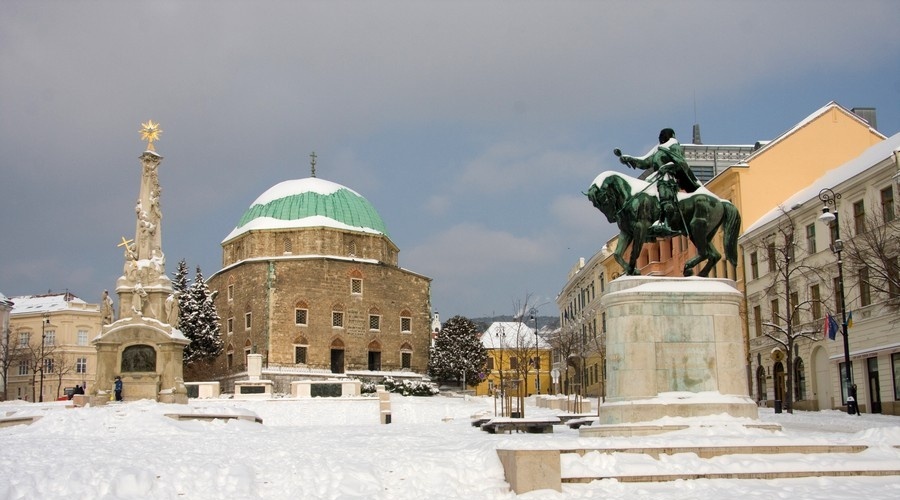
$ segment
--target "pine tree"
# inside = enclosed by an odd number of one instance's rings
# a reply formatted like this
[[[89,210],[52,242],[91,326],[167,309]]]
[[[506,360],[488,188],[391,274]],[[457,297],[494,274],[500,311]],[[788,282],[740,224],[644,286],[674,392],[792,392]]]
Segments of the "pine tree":
[[[172,286],[178,300],[179,310],[179,329],[183,331],[193,310],[196,309],[191,302],[190,297],[190,289],[189,285],[190,281],[188,277],[189,270],[185,258],[178,263],[177,269],[173,274]]]
[[[219,317],[214,304],[215,293],[211,293],[202,275],[202,271],[198,265],[193,283],[189,288],[182,303],[182,318],[181,329],[184,334],[191,342],[184,350],[184,361],[189,364],[196,362],[211,362],[222,352],[223,342],[220,335]]]
[[[431,376],[439,381],[452,381],[462,382],[464,377],[467,386],[475,386],[483,379],[487,356],[487,351],[478,336],[478,329],[474,322],[462,316],[455,316],[445,322],[436,339],[434,345],[430,350],[428,371]]]

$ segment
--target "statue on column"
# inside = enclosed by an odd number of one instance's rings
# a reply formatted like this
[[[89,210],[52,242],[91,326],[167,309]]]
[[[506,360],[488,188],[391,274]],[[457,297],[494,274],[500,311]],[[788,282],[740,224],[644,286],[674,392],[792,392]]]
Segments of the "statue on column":
[[[111,324],[114,320],[114,314],[113,301],[109,295],[108,290],[104,290],[102,295],[101,302],[101,312],[102,324],[105,325]]]

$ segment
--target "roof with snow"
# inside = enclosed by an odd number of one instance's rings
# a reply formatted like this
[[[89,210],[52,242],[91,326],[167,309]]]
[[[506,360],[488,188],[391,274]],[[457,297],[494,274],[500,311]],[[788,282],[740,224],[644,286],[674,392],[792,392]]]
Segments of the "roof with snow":
[[[828,171],[809,185],[782,202],[779,206],[774,208],[748,227],[743,233],[746,234],[778,218],[783,212],[781,207],[791,207],[814,200],[818,200],[818,194],[824,188],[834,188],[842,183],[863,172],[900,151],[900,132],[865,150],[862,154],[838,167]]]
[[[314,177],[284,181],[270,188],[257,198],[243,215],[235,229],[223,241],[231,240],[239,235],[252,230],[283,229],[310,227],[326,227],[388,235],[386,227],[382,219],[370,202],[357,192],[340,184]]]
[[[11,314],[16,315],[38,313],[45,313],[61,311],[69,309],[71,304],[86,305],[86,302],[70,293],[59,293],[57,294],[36,295],[13,297],[10,299],[13,303]]]
[[[513,349],[517,347],[533,347],[535,340],[535,330],[522,322],[494,322],[490,326],[481,336],[481,342],[486,349]],[[546,340],[538,336],[538,341],[541,349],[549,349],[551,346]]]
[[[791,128],[774,139],[766,143],[751,155],[738,164],[745,165],[750,161],[759,156],[767,152],[776,145],[806,126],[830,110],[835,109],[845,114],[849,117],[868,127],[870,131],[885,139],[885,136],[869,125],[867,121],[855,113],[845,108],[836,102],[832,101],[809,115]]]

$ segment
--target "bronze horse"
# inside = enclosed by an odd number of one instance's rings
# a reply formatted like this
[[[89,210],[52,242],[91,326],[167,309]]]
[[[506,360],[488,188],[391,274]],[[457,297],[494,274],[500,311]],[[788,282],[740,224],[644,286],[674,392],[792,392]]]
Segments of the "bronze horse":
[[[722,227],[726,260],[737,268],[737,242],[741,221],[740,214],[733,204],[717,197],[705,189],[689,194],[679,192],[677,204],[679,214],[670,223],[672,232],[661,234],[660,227],[654,224],[659,218],[660,204],[655,185],[614,172],[605,172],[596,178],[586,194],[594,206],[606,215],[608,221],[618,224],[620,232],[614,256],[627,275],[639,275],[636,265],[643,244],[656,238],[683,235],[687,236],[697,249],[697,255],[686,261],[683,272],[684,276],[693,276],[693,267],[706,260],[706,262],[697,274],[705,278],[722,257],[712,243],[715,233]],[[631,249],[628,262],[622,256],[630,243]]]

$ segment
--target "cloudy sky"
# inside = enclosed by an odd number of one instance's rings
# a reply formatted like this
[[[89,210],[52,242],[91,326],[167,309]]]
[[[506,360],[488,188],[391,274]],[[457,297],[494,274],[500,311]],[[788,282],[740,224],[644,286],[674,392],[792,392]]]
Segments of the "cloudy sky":
[[[222,241],[257,196],[279,181],[309,176],[309,153],[317,152],[317,176],[354,188],[376,206],[400,250],[400,265],[432,278],[432,304],[443,316],[508,314],[529,293],[545,314],[556,314],[554,300],[579,257],[590,258],[614,231],[581,194],[600,171],[620,168],[612,148],[641,155],[654,144],[660,128],[673,126],[682,142],[690,142],[691,125],[701,123],[704,144],[746,144],[773,138],[827,103],[877,108],[878,129],[888,137],[900,130],[900,12],[895,1],[577,1],[294,2],[206,1],[105,2],[4,0],[0,25],[0,291],[8,296],[68,291],[94,303],[122,272],[121,236],[134,236],[134,204],[140,182],[140,124],[150,118],[161,123],[163,242],[170,273],[182,257],[209,276],[220,268]]]

